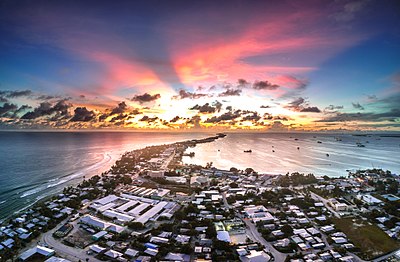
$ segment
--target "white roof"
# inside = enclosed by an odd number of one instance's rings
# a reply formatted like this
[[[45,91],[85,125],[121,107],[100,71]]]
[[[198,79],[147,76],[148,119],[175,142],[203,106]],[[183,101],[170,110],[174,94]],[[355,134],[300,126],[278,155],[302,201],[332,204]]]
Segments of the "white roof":
[[[129,214],[136,215],[140,214],[140,212],[141,212],[147,208],[150,204],[146,203],[141,203],[141,204],[128,212]]]
[[[107,210],[102,213],[102,214],[107,217],[112,218],[116,218],[121,221],[126,222],[132,221],[135,218],[132,216],[128,215],[112,210]]]
[[[128,248],[125,252],[125,255],[132,257],[136,256],[139,252],[139,251],[132,249]]]
[[[22,253],[20,257],[18,257],[22,260],[26,260],[35,254],[40,254],[46,257],[53,255],[55,252],[54,250],[41,246],[37,245],[37,246],[30,249]]]
[[[104,254],[109,257],[113,258],[117,258],[123,255],[122,253],[116,251],[109,249],[111,250],[109,250],[106,252]]]
[[[48,258],[50,259],[45,260],[45,262],[71,262],[71,261],[66,259],[53,256],[53,257]]]
[[[143,224],[144,224],[151,218],[161,211],[168,203],[168,202],[163,201],[161,202],[160,202],[156,205],[141,216],[135,221],[142,223]]]
[[[130,201],[122,205],[115,210],[122,211],[124,211],[131,207],[136,205],[138,202],[139,201],[131,200]]]
[[[91,226],[96,227],[102,229],[104,229],[108,227],[108,223],[90,215],[86,215],[80,219],[81,222]]]
[[[95,245],[90,246],[90,250],[95,251],[93,252],[99,253],[105,250],[106,248],[101,247],[95,244]]]
[[[109,203],[118,199],[119,197],[114,195],[111,195],[107,196],[98,200],[95,201],[95,203],[98,203],[102,205],[105,205]]]
[[[218,240],[230,243],[231,241],[230,236],[228,232],[229,231],[218,231],[217,234],[217,238]]]

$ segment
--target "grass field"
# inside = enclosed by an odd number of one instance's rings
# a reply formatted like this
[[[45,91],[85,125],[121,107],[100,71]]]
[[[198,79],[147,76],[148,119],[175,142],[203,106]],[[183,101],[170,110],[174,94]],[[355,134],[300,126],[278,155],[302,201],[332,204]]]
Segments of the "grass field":
[[[361,220],[355,220],[351,218],[345,218],[341,219],[335,218],[333,221],[338,229],[345,233],[355,246],[359,248],[363,251],[360,255],[363,259],[371,259],[384,254],[395,250],[400,247],[399,243],[391,238],[376,225],[370,224]]]

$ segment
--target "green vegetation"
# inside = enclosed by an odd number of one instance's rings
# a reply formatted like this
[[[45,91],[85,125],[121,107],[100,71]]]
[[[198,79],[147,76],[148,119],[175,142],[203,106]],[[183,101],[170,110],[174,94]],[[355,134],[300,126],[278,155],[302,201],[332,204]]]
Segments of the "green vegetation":
[[[350,218],[341,218],[343,219],[334,218],[333,221],[337,228],[345,233],[348,237],[354,244],[357,247],[362,251],[359,255],[364,259],[371,259],[375,257],[379,256],[392,251],[396,249],[400,246],[395,240],[391,239],[388,235],[375,225],[373,225],[366,223],[361,220],[356,220],[355,222]]]
[[[318,181],[313,174],[304,174],[296,172],[289,175],[289,173],[284,176],[282,176],[277,180],[276,184],[283,187],[296,186],[317,183]]]

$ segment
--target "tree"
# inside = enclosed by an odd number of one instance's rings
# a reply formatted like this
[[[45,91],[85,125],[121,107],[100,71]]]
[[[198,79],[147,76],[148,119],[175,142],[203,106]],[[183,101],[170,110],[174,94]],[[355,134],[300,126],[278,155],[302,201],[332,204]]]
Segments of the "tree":
[[[249,175],[249,174],[254,173],[254,169],[252,168],[246,168],[245,171],[245,173]]]
[[[130,229],[135,230],[140,230],[145,228],[143,224],[139,222],[129,222],[127,225]]]
[[[287,236],[289,236],[293,234],[293,228],[291,226],[286,224],[287,225],[282,226],[281,231]]]
[[[232,188],[238,188],[238,184],[236,182],[232,182],[228,185]]]

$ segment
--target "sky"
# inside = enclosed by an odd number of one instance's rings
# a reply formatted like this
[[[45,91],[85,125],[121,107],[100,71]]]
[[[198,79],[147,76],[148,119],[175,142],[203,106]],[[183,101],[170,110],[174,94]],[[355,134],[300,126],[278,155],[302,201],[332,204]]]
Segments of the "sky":
[[[273,1],[35,1],[2,0],[0,6],[0,129],[71,129],[140,130],[144,129],[188,131],[215,130],[295,131],[400,131],[400,4],[397,0]]]

